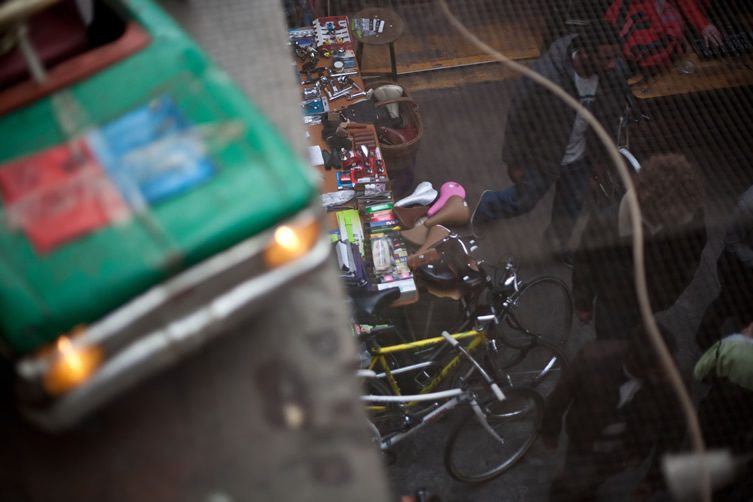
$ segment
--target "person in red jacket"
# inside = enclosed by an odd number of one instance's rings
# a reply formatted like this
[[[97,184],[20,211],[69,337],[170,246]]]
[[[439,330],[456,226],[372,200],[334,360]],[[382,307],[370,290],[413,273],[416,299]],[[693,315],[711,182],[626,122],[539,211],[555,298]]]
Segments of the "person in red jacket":
[[[701,7],[700,2],[705,9],[711,1],[707,0],[701,0],[698,2],[695,0],[675,0],[680,11],[703,38],[707,45],[715,45],[717,46],[722,44],[722,35],[717,27],[705,16]]]
[[[722,35],[716,26],[705,16],[696,0],[614,0],[607,9],[603,18],[614,26],[623,42],[622,51],[626,59],[642,70],[656,70],[667,66],[685,50],[684,33],[686,19],[704,39],[707,45],[721,45]]]

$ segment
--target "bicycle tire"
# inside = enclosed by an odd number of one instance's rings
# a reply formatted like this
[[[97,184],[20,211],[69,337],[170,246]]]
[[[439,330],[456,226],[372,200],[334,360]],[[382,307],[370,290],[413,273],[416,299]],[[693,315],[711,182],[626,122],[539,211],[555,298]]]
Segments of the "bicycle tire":
[[[490,351],[487,356],[501,377],[506,377],[512,386],[534,387],[545,399],[551,394],[568,365],[568,359],[563,351],[559,346],[544,339],[532,339],[530,346],[523,349],[509,349],[517,353],[513,359],[497,358],[495,352]],[[503,353],[508,348],[504,347],[499,352]]]
[[[388,435],[399,431],[402,427],[404,414],[395,406],[391,404],[383,404],[384,410],[368,410],[369,403],[366,403],[367,420],[370,424],[372,432],[375,432],[373,439],[377,442]],[[386,396],[393,395],[388,385],[378,379],[368,378],[363,385],[365,395],[382,395]]]
[[[488,423],[498,437],[492,436],[480,422],[473,411],[470,409],[451,434],[445,447],[444,458],[445,467],[451,476],[459,481],[467,483],[481,483],[492,479],[506,472],[525,456],[537,437],[543,414],[544,402],[539,393],[531,388],[516,387],[505,389],[506,398],[503,402],[492,400],[482,404]],[[514,444],[509,454],[506,448],[510,443]],[[504,440],[500,443],[499,438]]]
[[[569,288],[563,281],[555,277],[543,276],[534,279],[512,295],[494,295],[495,308],[503,314],[503,320],[494,331],[507,346],[520,349],[528,347],[531,341],[531,333],[561,347],[565,347],[571,331],[573,319],[573,303]],[[546,312],[541,312],[545,306]]]

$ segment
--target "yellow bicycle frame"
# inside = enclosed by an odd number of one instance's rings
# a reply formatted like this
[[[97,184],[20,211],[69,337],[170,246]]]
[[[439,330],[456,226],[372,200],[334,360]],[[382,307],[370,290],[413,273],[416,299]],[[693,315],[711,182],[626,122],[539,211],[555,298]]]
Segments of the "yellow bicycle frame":
[[[386,355],[399,352],[409,351],[441,344],[447,342],[445,338],[439,337],[427,338],[413,342],[376,348],[372,350],[369,369],[373,371],[377,365],[381,367],[385,374],[389,385],[395,396],[403,395],[387,361]],[[450,375],[463,356],[459,353],[452,358],[430,382],[420,390],[419,394],[431,393],[436,387]],[[456,340],[473,338],[465,350],[472,352],[487,340],[485,331],[472,330],[449,335]],[[384,406],[368,406],[367,409],[376,411],[384,409]],[[412,406],[416,402],[409,402],[406,406]]]

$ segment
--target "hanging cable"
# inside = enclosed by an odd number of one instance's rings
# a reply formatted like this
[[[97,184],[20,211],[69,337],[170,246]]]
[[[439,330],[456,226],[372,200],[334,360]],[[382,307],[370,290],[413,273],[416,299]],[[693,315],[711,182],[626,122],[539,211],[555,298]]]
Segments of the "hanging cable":
[[[692,401],[669,351],[660,334],[650,305],[645,272],[644,241],[641,212],[632,178],[610,136],[590,111],[583,106],[563,89],[542,75],[519,63],[512,60],[479,39],[451,12],[445,0],[438,0],[441,9],[452,26],[471,43],[502,64],[542,86],[561,99],[588,123],[605,147],[626,189],[626,199],[630,215],[632,234],[632,249],[636,290],[642,321],[677,398],[686,420],[692,450],[701,457],[705,449],[700,427]],[[701,481],[701,497],[704,502],[710,502],[710,482],[708,470],[704,469]]]

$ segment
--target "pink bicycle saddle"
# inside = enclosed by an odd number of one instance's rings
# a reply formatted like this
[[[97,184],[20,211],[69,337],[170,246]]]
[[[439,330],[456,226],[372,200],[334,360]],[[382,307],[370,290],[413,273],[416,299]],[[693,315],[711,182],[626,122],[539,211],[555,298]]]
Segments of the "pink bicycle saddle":
[[[464,188],[458,183],[453,181],[449,181],[442,184],[439,191],[439,196],[429,209],[427,213],[427,216],[431,217],[441,209],[449,199],[451,196],[458,196],[465,199],[466,193]]]

